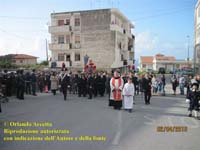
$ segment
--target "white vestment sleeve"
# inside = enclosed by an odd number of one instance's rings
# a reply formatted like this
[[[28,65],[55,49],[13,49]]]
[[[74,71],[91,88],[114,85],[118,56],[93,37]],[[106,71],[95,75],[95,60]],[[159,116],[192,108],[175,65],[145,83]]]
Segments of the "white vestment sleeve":
[[[110,85],[111,93],[113,91],[115,87],[112,85],[112,81],[113,79],[112,77],[110,81]]]
[[[118,88],[122,91],[123,90],[124,82],[122,78],[121,79],[121,86]]]
[[[126,95],[126,83],[123,89],[122,94],[122,95]]]

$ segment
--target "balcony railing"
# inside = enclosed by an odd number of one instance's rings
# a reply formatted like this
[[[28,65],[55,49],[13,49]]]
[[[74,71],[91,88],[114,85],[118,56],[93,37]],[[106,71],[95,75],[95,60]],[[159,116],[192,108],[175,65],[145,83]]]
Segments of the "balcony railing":
[[[81,44],[79,43],[75,43],[74,48],[76,49],[80,49],[81,48]]]
[[[134,49],[132,45],[128,46],[128,51],[132,51],[130,52],[134,51]]]
[[[67,25],[62,25],[64,26],[49,26],[49,33],[61,33],[70,32],[71,30],[71,26]]]
[[[53,43],[49,44],[49,49],[52,50],[69,50],[70,48],[70,44],[51,44]]]

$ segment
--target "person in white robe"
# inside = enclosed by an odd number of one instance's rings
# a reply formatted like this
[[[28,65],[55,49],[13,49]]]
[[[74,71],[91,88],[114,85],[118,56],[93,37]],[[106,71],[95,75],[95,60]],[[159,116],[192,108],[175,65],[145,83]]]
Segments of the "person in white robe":
[[[128,82],[124,85],[123,92],[122,91],[124,98],[124,109],[130,112],[131,114],[133,107],[133,99],[135,92],[134,83],[133,85],[132,78],[128,78]]]

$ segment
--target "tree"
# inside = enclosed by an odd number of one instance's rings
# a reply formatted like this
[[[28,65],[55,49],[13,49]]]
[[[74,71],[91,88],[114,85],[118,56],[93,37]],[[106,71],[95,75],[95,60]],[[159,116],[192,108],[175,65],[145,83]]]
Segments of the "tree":
[[[0,68],[12,68],[12,59],[13,55],[7,55],[3,56],[0,56]]]
[[[48,66],[48,61],[43,61],[38,65]]]

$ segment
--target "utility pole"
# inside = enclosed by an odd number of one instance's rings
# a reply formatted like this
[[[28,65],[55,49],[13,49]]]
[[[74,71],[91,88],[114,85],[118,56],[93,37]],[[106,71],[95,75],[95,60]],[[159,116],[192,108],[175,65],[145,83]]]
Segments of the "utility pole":
[[[48,56],[48,43],[47,39],[45,39],[46,43],[46,57],[47,61],[46,59],[47,63],[49,59]]]

